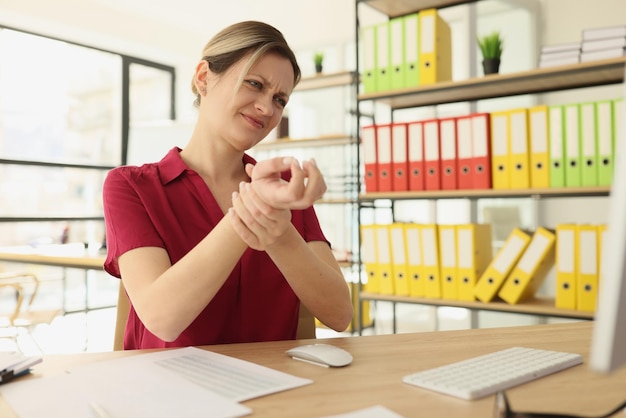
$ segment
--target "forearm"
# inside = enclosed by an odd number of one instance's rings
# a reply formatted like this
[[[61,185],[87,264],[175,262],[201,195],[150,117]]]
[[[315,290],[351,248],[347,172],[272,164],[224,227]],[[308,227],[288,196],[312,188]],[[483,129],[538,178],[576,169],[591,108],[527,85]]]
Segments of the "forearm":
[[[224,217],[207,236],[175,264],[152,273],[145,272],[145,276],[157,277],[147,284],[141,276],[142,272],[137,272],[129,277],[128,284],[124,276],[124,281],[136,311],[142,321],[151,332],[163,340],[170,341],[176,339],[202,311],[210,302],[230,275],[234,267],[247,247]],[[146,266],[147,262],[136,264]]]
[[[298,297],[316,317],[326,325],[338,331],[344,331],[352,319],[352,305],[348,286],[326,243],[317,242],[308,244],[301,236],[292,225],[278,241],[266,250],[268,254],[281,271]],[[321,250],[319,255],[313,248]]]

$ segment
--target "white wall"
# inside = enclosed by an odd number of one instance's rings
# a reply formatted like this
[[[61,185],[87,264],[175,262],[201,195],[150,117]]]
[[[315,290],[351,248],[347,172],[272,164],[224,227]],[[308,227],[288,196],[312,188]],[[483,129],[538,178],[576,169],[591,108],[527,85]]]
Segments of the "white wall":
[[[622,25],[626,23],[626,2],[622,0],[541,0],[541,40],[545,44],[573,42],[581,39],[581,31],[586,28]]]
[[[626,0],[541,0],[541,42],[545,45],[581,41],[583,29],[589,28],[614,26],[626,24]],[[565,92],[544,95],[543,102],[549,104],[557,104],[590,100],[599,100],[617,97],[621,92],[619,85],[596,88],[582,89]]]

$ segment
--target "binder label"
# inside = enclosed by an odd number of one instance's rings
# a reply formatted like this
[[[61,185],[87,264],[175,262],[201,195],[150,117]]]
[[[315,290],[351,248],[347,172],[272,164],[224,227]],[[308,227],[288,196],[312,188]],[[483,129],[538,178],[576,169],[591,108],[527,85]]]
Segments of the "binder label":
[[[431,15],[426,16],[422,16],[421,25],[421,29],[420,52],[424,54],[433,53],[435,52],[435,17],[437,16]]]
[[[526,123],[526,117],[525,113],[512,113],[510,117],[511,131],[510,129],[512,139],[511,144],[511,150],[512,154],[526,154],[528,151],[527,130]]]
[[[487,125],[487,119],[484,117],[477,118],[472,118],[472,138],[488,138]],[[488,155],[488,141],[484,140],[477,141],[472,141],[473,153],[473,157],[483,157]],[[504,138],[506,138],[506,120],[504,120]],[[502,132],[503,127],[498,127],[499,131],[496,132]],[[506,154],[508,150],[504,149],[504,154]],[[506,144],[503,145],[506,147]],[[499,122],[503,122],[502,120]]]
[[[598,153],[602,156],[610,156],[613,154],[612,145],[612,132],[611,109],[611,105],[609,101],[604,103],[598,103],[597,111],[598,125],[597,123],[598,139]]]
[[[568,158],[578,159],[579,155],[579,136],[578,113],[578,106],[568,106],[566,109],[566,154]]]
[[[543,253],[546,247],[550,246],[550,241],[548,237],[543,235],[537,235],[533,237],[533,238],[527,249],[525,251],[522,257],[519,261],[517,267],[526,273],[530,274],[532,271],[537,260],[541,259]]]
[[[434,246],[422,245],[423,259],[424,265],[429,266],[437,266],[437,248]],[[432,228],[426,228],[422,230],[423,242],[436,243],[435,230]]]
[[[546,129],[547,125],[547,116],[545,112],[538,111],[531,113],[531,128],[532,148],[532,153],[546,153],[547,151]]]
[[[504,156],[508,155],[508,143],[507,139],[508,135],[507,130],[508,129],[507,122],[507,118],[505,115],[503,116],[492,117],[493,129],[494,134],[493,137],[493,154],[499,156]]]
[[[424,129],[425,131],[424,135],[426,140],[425,153],[425,160],[430,161],[437,161],[440,159],[439,150],[439,142],[438,138],[439,134],[438,129],[438,123],[436,122],[425,123]]]
[[[514,261],[517,256],[522,250],[525,247],[526,243],[523,239],[516,235],[510,237],[510,241],[506,244],[507,246],[507,251],[500,251],[498,255],[494,261],[492,265],[501,275],[507,272],[508,267],[512,265]]]
[[[456,267],[456,253],[453,246],[451,249],[449,248],[446,249],[442,248],[441,255],[441,265],[444,267]],[[455,243],[455,232],[454,228],[443,228],[440,230],[441,236],[441,242],[450,243]]]
[[[419,231],[415,228],[411,228],[406,230],[405,237],[408,248],[412,250],[407,252],[408,263],[411,265],[422,265],[420,244]]]
[[[418,58],[418,49],[416,46],[416,43],[418,39],[418,20],[414,18],[405,20],[405,25],[404,29],[405,35],[405,41],[409,47],[405,49],[405,60],[408,62],[417,62]],[[409,46],[415,45],[415,48]]]
[[[457,229],[457,244],[460,249],[462,244],[463,251],[458,251],[457,258],[458,263],[458,267],[465,268],[473,268],[473,257],[474,253],[473,242],[473,235],[472,230],[463,228],[465,229]]]
[[[596,231],[588,231],[584,230],[579,232],[580,244],[579,254],[582,254],[579,258],[579,274],[597,274],[597,268],[598,264],[597,255],[597,235]]]
[[[557,241],[558,242],[557,249],[558,270],[563,273],[574,273],[575,269],[573,256],[575,249],[574,250],[575,242],[575,234],[573,230],[558,230]]]
[[[423,144],[422,129],[422,125],[418,123],[411,123],[409,126],[409,133],[408,133],[411,143],[409,146],[409,161],[423,161]]]

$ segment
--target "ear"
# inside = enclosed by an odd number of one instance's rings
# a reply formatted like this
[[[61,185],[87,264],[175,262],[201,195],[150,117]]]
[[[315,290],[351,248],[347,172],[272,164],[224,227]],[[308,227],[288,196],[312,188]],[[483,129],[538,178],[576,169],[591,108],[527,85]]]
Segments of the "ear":
[[[201,60],[197,65],[195,70],[194,81],[196,88],[198,92],[203,95],[206,93],[208,78],[210,72],[207,60]]]

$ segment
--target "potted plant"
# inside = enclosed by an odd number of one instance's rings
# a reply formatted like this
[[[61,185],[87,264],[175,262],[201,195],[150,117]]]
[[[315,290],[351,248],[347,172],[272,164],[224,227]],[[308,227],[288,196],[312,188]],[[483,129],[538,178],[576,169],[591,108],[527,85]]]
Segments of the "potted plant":
[[[324,53],[322,52],[315,52],[314,57],[315,70],[318,74],[322,72],[323,65]]]
[[[500,32],[496,31],[492,33],[478,38],[477,41],[483,57],[482,63],[484,72],[485,75],[490,74],[499,73],[499,68],[503,45],[503,41]]]

